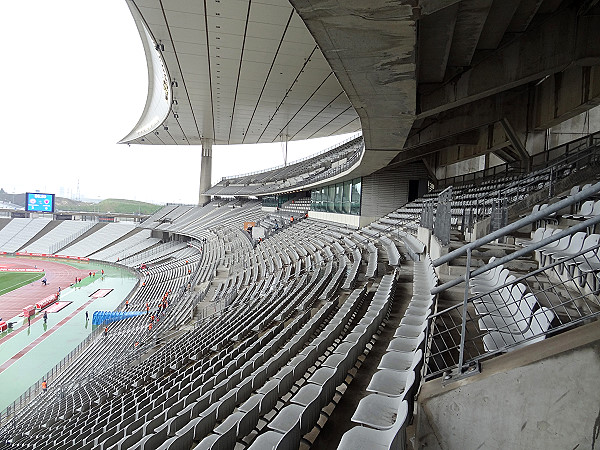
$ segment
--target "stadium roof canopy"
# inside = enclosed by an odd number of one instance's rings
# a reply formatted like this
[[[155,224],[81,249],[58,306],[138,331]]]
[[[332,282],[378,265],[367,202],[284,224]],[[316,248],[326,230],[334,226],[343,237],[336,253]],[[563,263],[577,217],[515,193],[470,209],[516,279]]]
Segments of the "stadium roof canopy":
[[[216,144],[266,143],[321,137],[361,130],[359,118],[311,34],[288,0],[213,0],[197,1],[175,0],[135,0],[128,2],[143,41],[149,70],[149,87],[147,104],[138,124],[121,142],[151,144],[200,144],[202,138],[209,138]]]
[[[143,115],[133,131],[121,141],[149,144],[207,144],[206,157],[210,158],[212,144],[262,143],[318,137],[362,130],[366,149],[359,162],[340,178],[368,175],[387,165],[402,165],[422,158],[432,174],[435,167],[494,152],[503,161],[527,167],[536,132],[544,130],[599,103],[595,82],[600,53],[596,30],[600,28],[599,0],[359,0],[127,0],[144,43],[150,79],[147,103]],[[201,182],[201,193],[209,188]]]

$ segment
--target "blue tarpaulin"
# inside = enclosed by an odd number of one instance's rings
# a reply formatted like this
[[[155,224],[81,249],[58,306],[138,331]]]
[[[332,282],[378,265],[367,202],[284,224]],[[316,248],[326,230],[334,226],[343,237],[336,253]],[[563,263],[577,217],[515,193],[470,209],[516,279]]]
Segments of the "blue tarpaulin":
[[[92,325],[102,325],[125,319],[138,316],[144,314],[144,312],[138,311],[132,311],[128,312],[122,311],[97,311],[93,313]]]

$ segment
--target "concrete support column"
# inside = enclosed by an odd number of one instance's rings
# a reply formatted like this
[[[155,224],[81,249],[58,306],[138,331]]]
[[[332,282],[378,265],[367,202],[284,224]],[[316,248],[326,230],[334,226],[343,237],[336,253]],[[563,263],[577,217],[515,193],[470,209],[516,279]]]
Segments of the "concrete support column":
[[[202,138],[202,150],[200,178],[199,197],[198,205],[202,206],[210,202],[210,195],[203,195],[211,186],[212,162],[212,146],[213,142],[212,139],[206,138]]]

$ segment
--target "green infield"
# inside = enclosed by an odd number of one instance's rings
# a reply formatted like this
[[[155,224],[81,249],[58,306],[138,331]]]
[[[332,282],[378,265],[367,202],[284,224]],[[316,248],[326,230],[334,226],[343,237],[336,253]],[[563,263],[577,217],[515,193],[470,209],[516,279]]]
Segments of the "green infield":
[[[24,272],[0,272],[0,295],[2,295],[31,283],[40,279],[44,276],[44,272],[36,272],[32,273]]]

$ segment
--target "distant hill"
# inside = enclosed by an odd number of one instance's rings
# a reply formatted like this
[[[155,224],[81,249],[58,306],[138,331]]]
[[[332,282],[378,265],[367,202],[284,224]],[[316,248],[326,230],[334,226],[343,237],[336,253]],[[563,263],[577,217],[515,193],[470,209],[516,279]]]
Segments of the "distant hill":
[[[136,213],[147,215],[152,214],[162,207],[161,205],[132,200],[122,199],[106,199],[99,202],[85,202],[56,196],[55,199],[55,211],[63,211],[90,212],[131,214]],[[25,194],[11,194],[7,193],[2,189],[0,189],[0,200],[14,203],[21,206],[25,206]]]
[[[10,194],[6,193],[3,189],[0,188],[0,199],[1,201],[13,203],[24,207],[25,203],[25,194]]]

